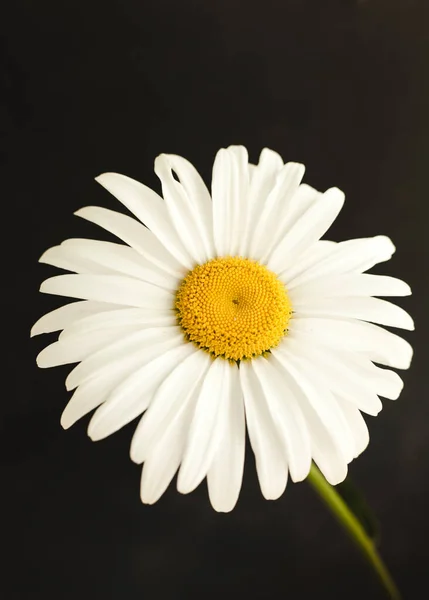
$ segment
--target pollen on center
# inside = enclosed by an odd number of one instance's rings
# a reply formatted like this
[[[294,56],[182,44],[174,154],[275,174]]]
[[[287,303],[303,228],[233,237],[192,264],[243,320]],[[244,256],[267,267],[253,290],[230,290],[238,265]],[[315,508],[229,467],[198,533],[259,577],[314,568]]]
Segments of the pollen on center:
[[[188,340],[214,356],[236,361],[256,357],[276,346],[287,331],[287,327],[292,313],[292,308],[285,286],[274,273],[258,262],[240,257],[217,258],[195,267],[183,280],[177,292],[175,305],[179,323],[183,329]]]

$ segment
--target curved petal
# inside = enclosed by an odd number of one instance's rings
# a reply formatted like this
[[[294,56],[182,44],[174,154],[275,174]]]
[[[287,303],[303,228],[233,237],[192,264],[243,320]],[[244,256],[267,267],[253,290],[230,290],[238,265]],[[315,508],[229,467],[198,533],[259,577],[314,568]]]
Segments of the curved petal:
[[[275,362],[262,358],[252,360],[253,369],[257,376],[279,436],[284,446],[291,479],[295,482],[305,480],[310,470],[312,457],[310,440],[305,420],[292,390],[288,379],[284,371],[277,368]]]
[[[414,324],[410,315],[402,308],[384,300],[371,297],[343,297],[337,298],[317,298],[312,301],[307,301],[304,303],[295,303],[293,309],[298,317],[329,317],[339,319],[349,318],[362,320],[389,326],[410,330],[414,330]]]
[[[158,444],[165,445],[163,441],[166,434],[170,440],[171,436],[180,434],[184,436],[183,451],[188,432],[182,432],[182,422],[190,402],[194,406],[196,400],[195,393],[200,390],[200,385],[211,363],[210,355],[197,349],[189,343],[189,354],[163,382],[158,389],[147,412],[139,423],[133,437],[130,452],[131,459],[138,464],[146,460]]]
[[[296,303],[305,303],[308,298],[338,297],[351,296],[355,297],[368,296],[406,296],[411,294],[411,290],[407,283],[392,277],[368,274],[342,274],[340,275],[333,275],[314,279],[309,282],[296,286],[291,284],[288,288],[289,295],[293,305]]]
[[[311,317],[300,317],[294,316],[289,323],[289,334],[294,337],[299,336],[307,339],[309,344],[320,344],[332,347],[336,349],[363,352],[370,360],[393,368],[408,369],[412,360],[413,350],[410,344],[402,338],[378,326],[363,321],[350,319],[345,320]]]
[[[105,367],[114,361],[121,362],[133,361],[133,364],[143,364],[156,357],[158,352],[162,352],[184,343],[183,338],[183,333],[179,327],[167,327],[163,328],[154,328],[135,331],[123,339],[117,340],[86,358],[71,371],[66,380],[66,388],[69,390],[73,389],[91,377],[95,376]]]
[[[288,467],[285,455],[274,423],[267,405],[265,397],[255,373],[251,361],[242,361],[239,368],[240,380],[243,392],[246,416],[246,420],[251,446],[255,456],[257,473],[262,493],[266,499],[277,499],[282,495],[286,487],[288,472]]]
[[[283,166],[283,161],[279,154],[265,147],[261,152],[258,165],[249,165],[249,189],[247,203],[247,209],[244,216],[244,221],[245,225],[243,230],[239,248],[239,254],[243,256],[250,256],[250,246],[252,242],[254,233],[260,214],[261,208],[275,185],[277,176]]]
[[[109,242],[87,239],[68,239],[62,243],[58,250],[65,256],[77,257],[78,259],[89,263],[90,272],[97,274],[110,273],[123,275],[142,280],[167,290],[173,291],[179,286],[180,278],[171,275],[147,260],[131,247]]]
[[[148,228],[129,216],[105,208],[94,206],[88,206],[76,211],[74,214],[105,229],[123,241],[138,252],[151,263],[162,269],[166,272],[176,277],[183,277],[187,270],[174,257]]]
[[[106,329],[116,328],[119,330],[124,327],[131,326],[136,330],[141,330],[145,328],[150,328],[175,326],[178,322],[173,311],[157,311],[152,309],[132,308],[120,308],[122,309],[108,311],[87,316],[66,328],[59,337],[61,341],[71,340],[73,337],[76,341],[81,336],[90,336],[95,332]]]
[[[275,185],[264,202],[260,206],[258,218],[252,236],[252,240],[250,246],[250,255],[264,263],[273,249],[277,244],[287,230],[293,217],[294,211],[291,203],[304,175],[305,169],[304,165],[297,163],[290,162],[283,166],[277,176]]]
[[[312,279],[333,274],[362,273],[377,264],[389,260],[395,251],[395,248],[391,240],[385,236],[377,236],[372,238],[355,239],[338,243],[328,255],[323,260],[318,262],[299,274],[296,278],[289,279],[288,286],[295,286],[306,283]]]
[[[231,382],[231,370],[237,367],[222,359],[214,359],[205,376],[197,401],[189,432],[182,462],[179,472],[177,483],[178,491],[185,494],[194,490],[207,474],[220,443],[223,431],[220,425],[223,421],[228,407],[227,401]]]
[[[347,360],[348,352],[346,356],[334,353],[329,347],[315,345],[309,340],[301,340],[299,336],[295,338],[291,335],[286,338],[282,345],[272,351],[273,355],[281,361],[282,353],[285,348],[297,355],[298,353],[307,372],[316,375],[323,385],[332,392],[353,403],[361,410],[371,415],[377,415],[382,409],[382,404],[377,394],[377,390],[371,382],[362,378],[362,374],[353,368],[353,361],[350,365]]]
[[[98,265],[92,261],[88,256],[80,256],[68,248],[64,248],[64,246],[60,245],[52,247],[45,251],[39,259],[39,263],[47,264],[68,271],[85,274],[90,273],[108,274],[114,272],[113,270],[108,267]]]
[[[282,272],[287,265],[286,261],[293,259],[322,237],[332,224],[338,215],[344,204],[344,193],[335,187],[328,190],[315,202],[310,203],[309,206],[297,220],[276,247],[270,256],[267,262],[267,267],[276,272]]]
[[[249,186],[249,181],[247,151],[244,147],[232,146],[227,149],[221,149],[217,154],[213,165],[212,186],[213,212],[213,233],[216,252],[220,256],[233,256],[238,253],[240,241],[245,231],[245,220],[243,216],[246,212],[247,199]]]
[[[166,205],[161,197],[148,187],[126,176],[115,173],[105,173],[94,179],[113,195],[123,204],[143,223],[155,234],[158,239],[176,259],[188,269],[194,268],[194,260],[185,249],[169,216]]]
[[[147,409],[156,391],[164,380],[193,350],[189,343],[171,348],[133,372],[112,391],[106,401],[95,412],[88,426],[88,435],[93,441],[97,441],[114,433],[140,415]]]
[[[71,338],[70,340],[62,339],[49,345],[39,353],[36,359],[37,365],[41,368],[49,368],[66,364],[75,363],[84,360],[95,353],[114,342],[126,337],[135,331],[135,325],[122,328],[119,332],[116,328],[105,329],[87,334],[84,332],[79,336]]]
[[[365,421],[359,410],[353,405],[344,401],[339,401],[338,404],[346,420],[350,433],[354,440],[355,450],[354,458],[356,458],[365,450],[369,443],[369,432]]]
[[[219,512],[230,512],[234,507],[238,499],[242,483],[245,453],[245,423],[244,406],[240,384],[238,368],[231,368],[231,377],[227,400],[227,409],[221,416],[219,426],[223,432],[220,443],[207,474],[207,480],[209,496],[213,508]]]
[[[31,337],[44,333],[49,333],[60,330],[88,316],[101,313],[105,311],[120,309],[120,305],[106,303],[93,301],[78,301],[60,307],[42,316],[33,326],[31,330]]]
[[[70,274],[53,277],[44,281],[40,288],[40,292],[68,297],[99,301],[137,307],[149,307],[167,309],[172,308],[174,304],[174,295],[158,286],[124,276],[116,275]]]
[[[282,367],[295,382],[302,392],[308,403],[318,416],[320,420],[332,438],[335,445],[342,454],[347,464],[353,458],[353,446],[351,441],[344,426],[344,418],[332,393],[321,382],[314,370],[309,370],[306,363],[298,352],[295,349],[291,350],[283,344],[281,352],[277,351],[275,355]],[[307,402],[302,400],[301,407]]]
[[[310,246],[300,255],[299,260],[294,260],[289,263],[284,270],[279,273],[279,278],[289,289],[290,282],[293,282],[300,275],[323,261],[336,247],[338,243],[325,240],[319,240]]]
[[[171,219],[174,224],[183,244],[198,263],[203,263],[215,256],[213,232],[212,202],[208,191],[203,181],[194,167],[186,160],[179,156],[163,154],[155,160],[155,172],[161,180],[163,194]],[[173,176],[173,170],[179,178],[178,182]]]

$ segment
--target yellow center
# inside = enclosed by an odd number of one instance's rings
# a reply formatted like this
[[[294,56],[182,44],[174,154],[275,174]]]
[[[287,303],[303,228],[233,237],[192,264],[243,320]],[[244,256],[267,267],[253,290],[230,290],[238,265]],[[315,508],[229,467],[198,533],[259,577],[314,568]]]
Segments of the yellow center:
[[[279,281],[276,275],[258,262],[239,257],[227,257],[214,259],[193,269],[182,282],[177,292],[175,305],[177,310],[179,323],[185,332],[187,339],[214,356],[236,361],[258,356],[276,346],[285,334],[292,310],[285,286]]]

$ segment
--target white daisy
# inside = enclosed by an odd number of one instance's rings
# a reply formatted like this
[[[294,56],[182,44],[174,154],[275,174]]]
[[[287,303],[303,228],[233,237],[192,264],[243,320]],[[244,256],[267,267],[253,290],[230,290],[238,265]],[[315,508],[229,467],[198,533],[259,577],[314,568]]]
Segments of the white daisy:
[[[321,193],[301,182],[305,166],[295,163],[284,164],[278,153],[264,148],[257,166],[249,164],[246,148],[233,146],[219,151],[214,162],[211,195],[193,165],[177,155],[159,155],[154,169],[161,181],[163,198],[139,182],[115,173],[105,173],[96,180],[124,204],[138,220],[100,207],[84,207],[75,214],[114,234],[127,245],[84,239],[70,239],[47,251],[39,260],[76,274],[63,274],[44,281],[41,292],[82,299],[46,314],[33,326],[32,335],[62,330],[58,340],[38,354],[40,368],[79,362],[66,379],[67,390],[75,390],[60,420],[65,429],[95,408],[87,433],[94,440],[105,438],[142,414],[131,443],[131,460],[142,464],[141,501],[151,504],[159,499],[179,468],[177,487],[182,494],[193,491],[206,476],[210,499],[216,511],[230,511],[235,505],[242,484],[246,423],[262,493],[266,499],[276,499],[284,492],[289,473],[294,482],[305,479],[313,459],[332,485],[345,479],[348,464],[364,450],[370,438],[361,411],[374,416],[383,408],[379,396],[396,400],[404,384],[396,373],[373,363],[407,370],[413,353],[408,342],[375,324],[413,330],[413,320],[402,308],[372,296],[403,296],[411,293],[407,284],[395,278],[362,273],[376,264],[389,259],[396,248],[385,236],[340,242],[320,241],[342,208],[345,195],[336,187]]]

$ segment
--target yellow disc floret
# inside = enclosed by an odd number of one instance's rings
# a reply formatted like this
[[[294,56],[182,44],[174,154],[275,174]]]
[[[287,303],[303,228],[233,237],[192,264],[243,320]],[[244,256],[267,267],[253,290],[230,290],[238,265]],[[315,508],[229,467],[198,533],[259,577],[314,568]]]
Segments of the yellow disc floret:
[[[214,356],[236,361],[261,355],[278,344],[286,332],[292,309],[285,287],[274,273],[258,262],[239,257],[215,258],[202,265],[196,266],[183,280],[177,292],[175,304],[179,322],[186,335],[187,339]]]

